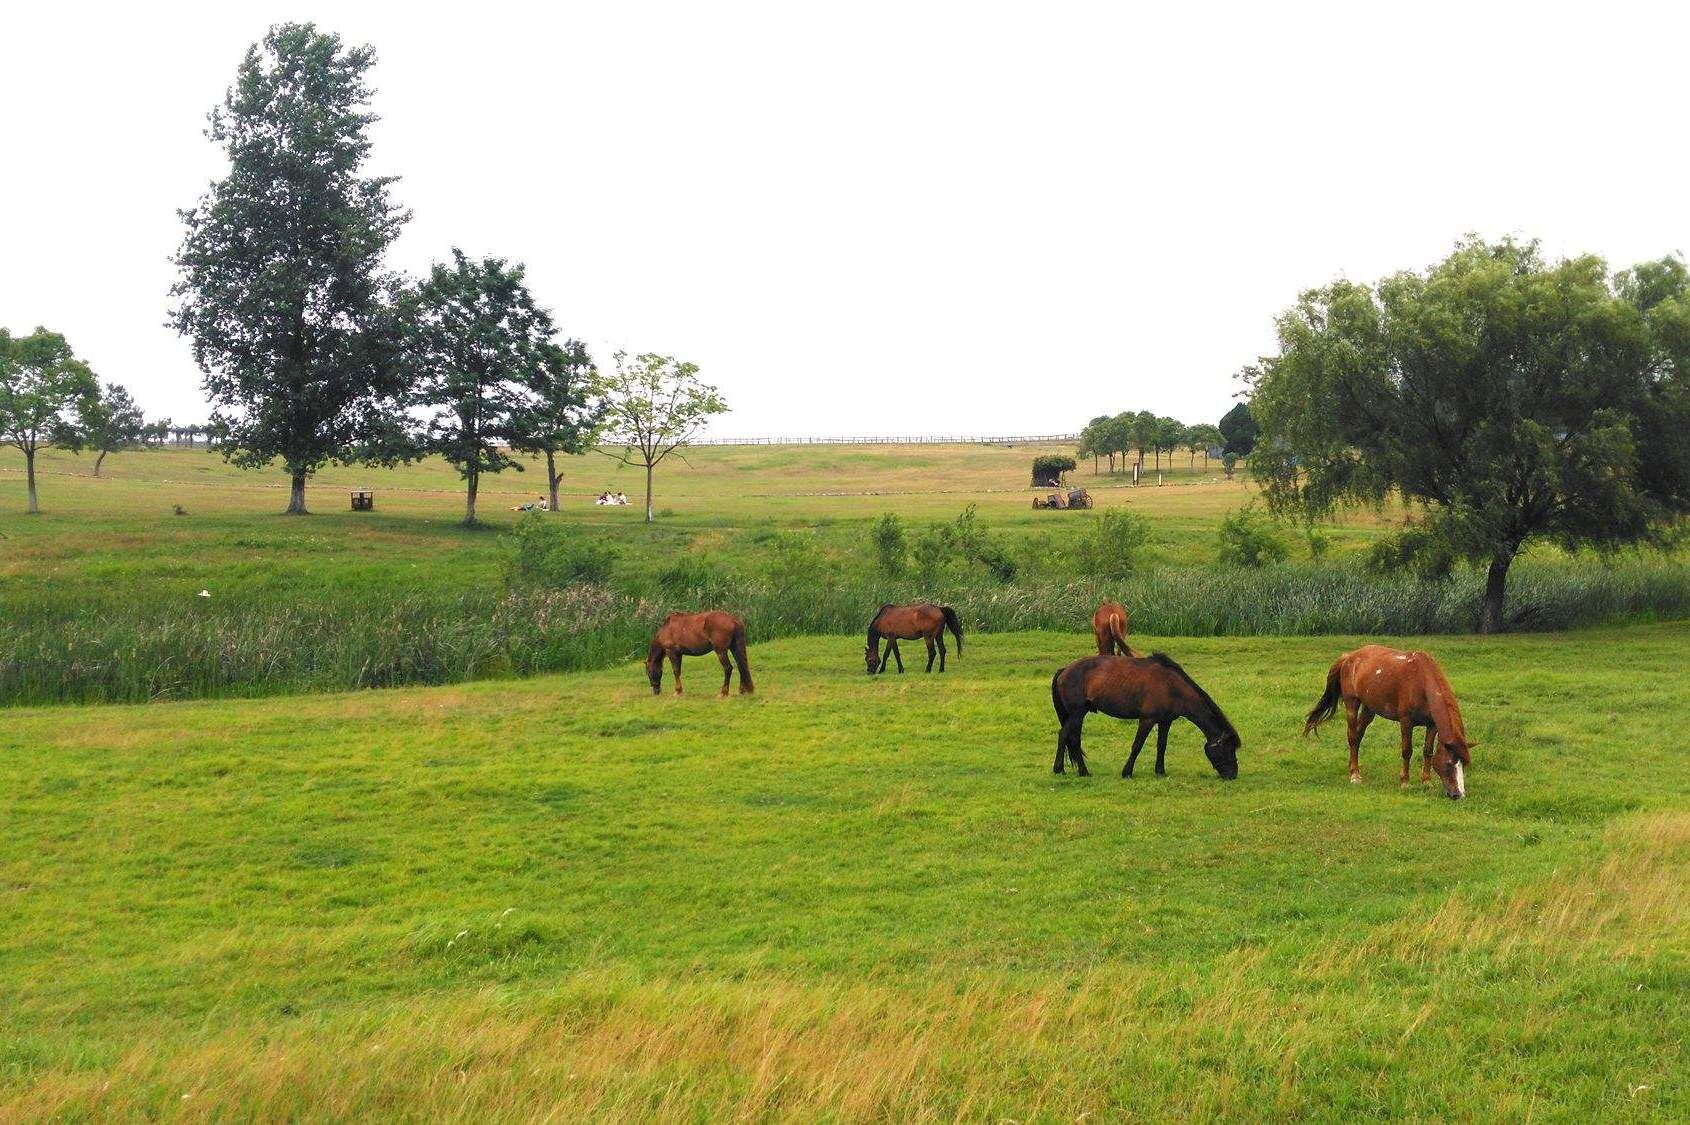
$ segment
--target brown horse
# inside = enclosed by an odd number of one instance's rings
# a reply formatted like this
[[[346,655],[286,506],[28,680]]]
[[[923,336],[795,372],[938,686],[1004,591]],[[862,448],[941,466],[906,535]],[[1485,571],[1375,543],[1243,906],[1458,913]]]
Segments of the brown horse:
[[[889,660],[895,660],[900,674],[904,669],[897,643],[899,639],[925,638],[928,654],[927,671],[932,672],[936,652],[941,673],[945,670],[946,648],[943,634],[947,627],[954,636],[959,657],[963,647],[963,633],[959,619],[953,608],[924,602],[905,605],[884,604],[869,625],[865,655],[868,674],[883,673]],[[886,638],[885,655],[880,652],[881,638]]]
[[[1092,628],[1097,645],[1099,655],[1114,655],[1118,651],[1120,655],[1134,656],[1126,641],[1129,617],[1125,608],[1116,602],[1105,600],[1099,606],[1093,617]]]
[[[1401,785],[1408,786],[1414,727],[1426,727],[1422,761],[1422,782],[1428,781],[1434,769],[1443,781],[1445,795],[1453,800],[1465,797],[1464,771],[1471,765],[1470,750],[1476,744],[1467,741],[1457,700],[1440,667],[1429,654],[1419,651],[1408,652],[1377,645],[1368,645],[1343,655],[1330,669],[1324,694],[1306,719],[1304,734],[1309,735],[1334,714],[1341,698],[1346,710],[1351,782],[1360,784],[1359,747],[1365,731],[1375,715],[1399,722],[1401,733]]]
[[[1236,780],[1240,737],[1215,702],[1175,661],[1157,652],[1147,658],[1101,655],[1079,659],[1057,672],[1052,681],[1053,704],[1060,724],[1054,772],[1064,773],[1064,755],[1072,759],[1080,776],[1089,775],[1080,739],[1086,713],[1096,711],[1119,718],[1140,720],[1132,748],[1121,775],[1131,778],[1137,758],[1152,727],[1158,732],[1155,774],[1165,775],[1164,759],[1169,728],[1175,719],[1187,718],[1205,734],[1204,752],[1222,780]]]
[[[726,698],[733,670],[729,653],[737,664],[740,678],[740,694],[751,693],[754,689],[746,652],[746,634],[744,624],[736,617],[723,611],[706,611],[697,613],[674,613],[665,618],[653,637],[646,662],[646,670],[654,695],[661,692],[663,661],[666,655],[673,667],[676,695],[682,694],[681,663],[683,656],[699,656],[714,651],[721,662],[724,678],[720,694]]]

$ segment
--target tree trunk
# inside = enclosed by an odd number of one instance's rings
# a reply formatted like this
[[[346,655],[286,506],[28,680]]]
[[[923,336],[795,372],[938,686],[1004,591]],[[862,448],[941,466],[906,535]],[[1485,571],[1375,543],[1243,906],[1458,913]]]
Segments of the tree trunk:
[[[653,466],[649,461],[646,465],[646,523],[654,522],[654,515],[652,498],[653,484]]]
[[[478,486],[478,473],[472,469],[467,476],[467,488],[466,511],[462,526],[471,527],[476,526],[476,505]]]
[[[546,452],[546,459],[549,494],[549,509],[556,512],[559,508],[558,489],[558,475],[555,469],[555,454],[549,448]]]
[[[309,514],[305,505],[305,490],[306,474],[304,469],[291,469],[291,479],[290,500],[285,514],[300,515]]]
[[[27,514],[39,514],[39,510],[35,472],[35,449],[25,449],[28,500],[27,505]]]
[[[1489,564],[1479,629],[1480,634],[1500,633],[1504,627],[1504,610],[1507,573],[1514,556],[1514,552],[1499,548]]]
[[[93,476],[97,478],[101,476],[101,467],[108,451],[102,449],[99,453],[94,464],[93,472]]]

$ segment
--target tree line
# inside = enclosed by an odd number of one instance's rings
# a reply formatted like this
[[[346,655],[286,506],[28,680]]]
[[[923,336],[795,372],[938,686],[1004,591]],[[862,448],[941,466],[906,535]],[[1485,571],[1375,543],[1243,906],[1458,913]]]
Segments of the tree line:
[[[534,300],[521,263],[497,256],[472,257],[455,247],[421,279],[406,278],[386,268],[384,255],[411,216],[391,198],[396,176],[368,176],[372,51],[306,24],[279,24],[248,50],[222,103],[210,112],[206,137],[224,147],[229,169],[182,218],[185,225],[169,322],[188,339],[213,411],[206,427],[146,422],[124,387],[99,383],[61,335],[42,329],[17,339],[0,329],[0,438],[24,452],[30,513],[37,513],[36,452],[45,445],[96,451],[95,476],[106,454],[172,433],[204,433],[233,464],[260,469],[279,461],[290,480],[287,513],[306,514],[306,482],[325,463],[390,465],[437,454],[456,467],[466,485],[465,525],[474,525],[480,485],[486,474],[525,469],[519,453],[543,457],[549,504],[558,507],[559,459],[595,449],[646,472],[646,520],[651,520],[654,469],[727,406],[717,390],[699,380],[697,365],[663,355],[615,353],[611,371],[601,371],[579,339],[562,338],[550,312]]]
[[[1109,473],[1117,472],[1117,457],[1122,472],[1132,463],[1142,471],[1147,456],[1153,458],[1153,468],[1160,470],[1162,456],[1186,450],[1191,467],[1200,453],[1208,466],[1211,449],[1220,449],[1226,474],[1230,478],[1238,459],[1249,454],[1254,443],[1255,427],[1248,405],[1239,402],[1216,424],[1186,424],[1177,419],[1144,411],[1095,416],[1081,429],[1078,456],[1094,458],[1094,471],[1102,471],[1101,462],[1107,458]]]
[[[189,340],[212,404],[211,434],[226,458],[248,468],[280,461],[291,483],[287,512],[304,514],[307,479],[326,463],[390,464],[436,454],[456,467],[466,485],[465,524],[475,524],[478,492],[485,475],[524,468],[517,452],[544,458],[550,504],[558,505],[559,459],[608,444],[622,447],[617,459],[646,469],[646,519],[651,520],[653,469],[726,405],[716,389],[700,381],[696,365],[653,353],[613,356],[613,371],[601,372],[580,340],[562,337],[550,311],[534,301],[521,263],[497,256],[473,257],[455,247],[421,279],[402,278],[385,267],[384,255],[411,216],[391,197],[396,178],[363,173],[370,152],[372,47],[350,45],[308,23],[278,25],[248,51],[225,100],[210,113],[207,137],[225,147],[230,169],[183,218],[172,323]]]

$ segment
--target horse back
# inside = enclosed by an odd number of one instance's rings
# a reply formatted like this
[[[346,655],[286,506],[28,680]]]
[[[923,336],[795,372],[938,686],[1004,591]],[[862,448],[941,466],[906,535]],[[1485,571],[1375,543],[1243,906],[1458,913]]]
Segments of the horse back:
[[[1453,696],[1435,659],[1425,652],[1400,650],[1381,645],[1369,645],[1353,651],[1340,660],[1342,694],[1386,719],[1430,719],[1433,696],[1441,692],[1453,703]]]

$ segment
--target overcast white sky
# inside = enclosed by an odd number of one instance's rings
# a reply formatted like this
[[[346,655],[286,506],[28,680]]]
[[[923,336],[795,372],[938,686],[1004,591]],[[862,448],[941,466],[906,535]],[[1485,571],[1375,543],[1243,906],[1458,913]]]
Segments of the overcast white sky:
[[[9,5],[0,16],[0,98],[5,154],[0,175],[0,323],[20,332],[41,323],[63,332],[103,378],[126,383],[149,411],[190,422],[208,413],[186,344],[164,326],[179,219],[222,165],[201,129],[247,47],[273,22],[306,19],[378,48],[374,170],[402,175],[396,197],[415,212],[393,264],[417,272],[454,245],[526,261],[535,293],[606,363],[614,348],[664,351],[697,362],[735,407],[716,434],[1029,433],[1072,429],[1097,412],[1144,409],[1212,422],[1231,404],[1234,371],[1271,346],[1271,320],[1301,289],[1343,275],[1362,280],[1435,261],[1463,232],[1540,236],[1553,254],[1599,251],[1616,267],[1690,247],[1690,160],[1685,143],[1687,5],[1461,3],[1225,5],[801,3],[406,4],[224,1],[210,4]]]

